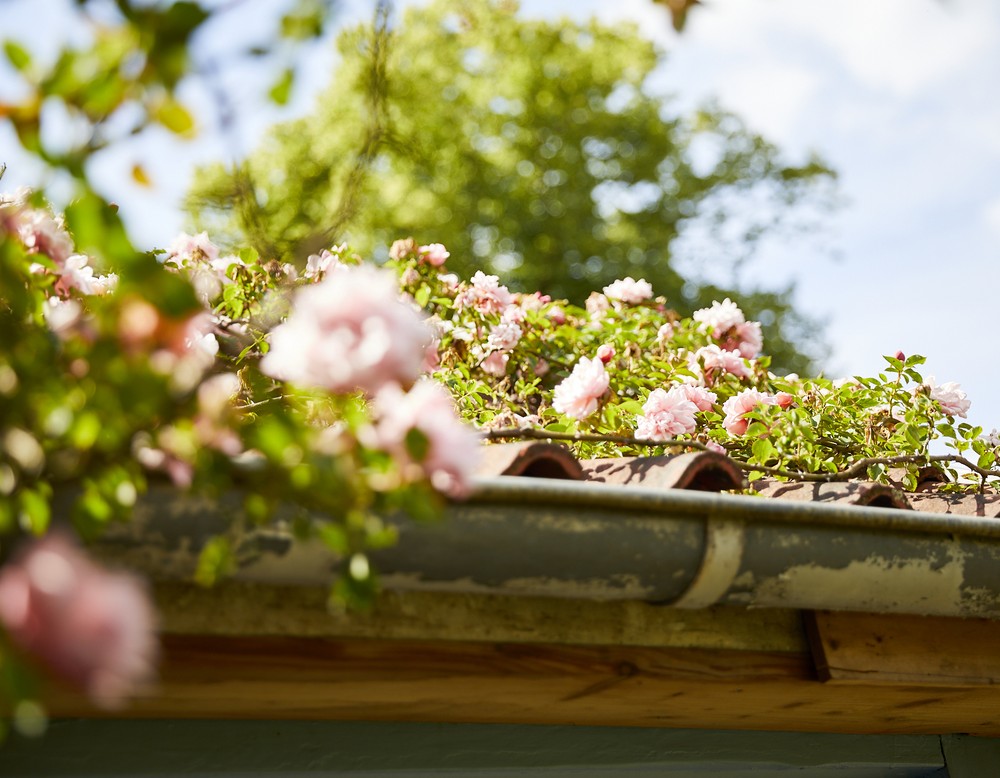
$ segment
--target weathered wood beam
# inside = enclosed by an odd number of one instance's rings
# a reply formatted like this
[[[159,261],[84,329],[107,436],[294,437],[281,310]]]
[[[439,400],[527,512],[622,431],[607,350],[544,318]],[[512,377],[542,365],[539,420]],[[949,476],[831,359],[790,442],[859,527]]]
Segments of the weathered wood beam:
[[[804,614],[811,645],[820,679],[831,683],[904,684],[955,686],[1000,684],[1000,622],[975,619],[939,618],[902,615],[885,615],[821,611]]]
[[[818,682],[809,655],[799,653],[673,648],[543,645],[481,642],[299,638],[237,638],[167,635],[160,693],[138,703],[127,715],[137,717],[360,720],[599,725],[877,734],[933,734],[957,732],[1000,737],[1000,686],[929,689],[918,685],[888,686],[834,685]],[[80,700],[66,696],[54,701],[53,715],[93,715]]]

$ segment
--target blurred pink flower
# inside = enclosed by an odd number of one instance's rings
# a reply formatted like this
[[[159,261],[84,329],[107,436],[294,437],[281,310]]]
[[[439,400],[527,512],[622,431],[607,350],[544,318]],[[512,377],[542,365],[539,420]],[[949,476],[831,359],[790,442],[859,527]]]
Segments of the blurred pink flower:
[[[743,359],[739,351],[728,351],[721,349],[718,345],[713,344],[700,348],[689,357],[689,367],[696,373],[703,371],[704,381],[711,386],[715,382],[717,373],[727,373],[735,375],[740,378],[748,378],[752,376],[752,372]]]
[[[195,235],[191,235],[182,232],[175,237],[167,249],[167,254],[159,258],[162,263],[170,262],[179,267],[186,267],[199,261],[212,262],[219,258],[219,249],[210,240],[207,232],[201,232]]]
[[[596,357],[606,364],[612,360],[616,354],[616,352],[613,346],[609,344],[603,344],[596,350]]]
[[[419,247],[418,251],[420,255],[420,262],[425,263],[434,267],[441,267],[446,261],[450,255],[445,246],[439,243],[426,244]]]
[[[603,292],[609,299],[627,303],[638,303],[651,298],[653,294],[651,284],[644,279],[636,280],[629,276],[615,281],[611,284],[603,288]]]
[[[452,496],[461,496],[467,493],[481,454],[479,437],[475,430],[461,421],[456,414],[451,396],[444,387],[430,379],[421,379],[405,394],[397,384],[386,384],[375,398],[373,405],[379,420],[375,430],[377,444],[404,465],[408,463],[419,465],[436,489]],[[413,428],[422,433],[427,441],[427,450],[422,460],[415,462],[406,445],[407,435]]]
[[[85,690],[95,703],[106,708],[118,707],[153,676],[157,650],[153,611],[140,580],[126,574],[109,572],[97,566],[66,535],[50,534],[32,542],[28,548],[0,571],[0,620],[12,642],[50,668],[53,672]]]
[[[486,347],[494,351],[507,352],[513,349],[519,341],[522,335],[522,331],[519,325],[510,321],[502,321],[492,327],[486,343]]]
[[[731,329],[745,322],[744,314],[738,306],[727,297],[723,302],[714,301],[711,307],[700,309],[694,312],[692,319],[706,326],[713,337],[718,339]]]
[[[667,440],[677,435],[693,432],[696,427],[695,414],[700,409],[686,397],[683,387],[678,386],[666,391],[662,389],[655,389],[649,395],[643,407],[644,415],[637,418],[636,438],[652,440]]]
[[[971,404],[965,393],[957,382],[947,382],[937,386],[935,376],[929,376],[926,381],[930,398],[938,402],[942,410],[946,415],[966,418]]]
[[[510,358],[509,354],[498,351],[494,351],[487,356],[479,365],[484,371],[493,376],[500,377],[505,375]]]
[[[472,278],[469,286],[462,291],[456,296],[455,303],[459,309],[472,307],[483,313],[500,313],[513,302],[513,298],[507,287],[499,284],[497,276],[485,274],[481,271],[477,271]]]
[[[559,306],[557,305],[550,308],[548,314],[549,319],[554,325],[560,326],[565,323],[566,319],[565,311]]]
[[[324,248],[319,254],[310,255],[307,259],[306,267],[303,274],[306,279],[319,279],[323,277],[328,273],[333,273],[345,267],[340,261],[339,256]],[[340,247],[333,247],[336,249]]]
[[[666,343],[670,341],[674,333],[674,327],[669,321],[660,326],[657,332],[657,342],[661,345],[666,345]]]
[[[707,411],[712,409],[717,399],[717,394],[703,387],[687,384],[681,384],[672,388],[671,392],[676,391],[687,400],[693,403],[699,411]]]
[[[400,299],[396,282],[391,273],[366,266],[346,268],[298,291],[293,299],[293,308],[286,322],[272,329],[270,349],[261,361],[260,368],[267,375],[296,384],[343,392],[360,389],[372,395],[391,380],[409,385],[420,374],[432,333],[420,314]]]
[[[553,399],[553,408],[559,412],[580,420],[585,419],[597,410],[599,400],[608,389],[610,380],[602,361],[597,356],[591,359],[581,357],[570,375],[555,387]]]
[[[737,325],[726,334],[721,343],[722,348],[731,351],[739,351],[744,358],[753,359],[759,355],[763,346],[763,340],[760,322],[744,322]]]
[[[764,405],[777,405],[777,397],[752,389],[745,389],[727,400],[723,405],[723,410],[726,415],[722,426],[732,435],[737,436],[745,434],[750,422],[745,416]]]
[[[19,238],[30,253],[40,253],[49,257],[60,268],[74,252],[73,242],[65,227],[62,217],[53,217],[44,210],[15,206],[15,215],[13,221]]]

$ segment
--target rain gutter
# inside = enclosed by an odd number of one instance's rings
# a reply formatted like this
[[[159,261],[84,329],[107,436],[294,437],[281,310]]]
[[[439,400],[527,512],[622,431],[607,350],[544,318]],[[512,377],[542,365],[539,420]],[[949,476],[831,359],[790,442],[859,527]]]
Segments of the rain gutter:
[[[1000,619],[1000,520],[818,502],[804,502],[674,489],[611,486],[599,483],[505,476],[478,479],[470,499],[450,506],[445,521],[421,525],[404,517],[393,519],[401,534],[397,546],[371,554],[384,586],[391,589],[654,602],[680,608],[704,608],[718,603],[763,608],[821,609]],[[227,527],[240,504],[239,494],[213,501],[179,496],[166,488],[153,491],[138,507],[138,522],[115,531],[102,542],[102,555],[142,569],[158,578],[190,576],[201,543]],[[318,585],[328,583],[337,562],[319,542],[293,542],[288,534],[271,530],[244,538],[238,579],[278,585]]]

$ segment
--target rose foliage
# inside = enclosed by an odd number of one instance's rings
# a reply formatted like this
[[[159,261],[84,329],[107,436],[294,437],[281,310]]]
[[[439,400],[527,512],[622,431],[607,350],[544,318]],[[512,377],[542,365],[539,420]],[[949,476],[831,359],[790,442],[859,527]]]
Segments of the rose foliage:
[[[921,356],[888,355],[885,373],[839,381],[771,373],[759,325],[727,298],[682,319],[645,279],[619,278],[578,307],[537,293],[512,294],[497,277],[479,271],[467,280],[448,272],[446,246],[407,239],[394,243],[386,267],[374,267],[341,245],[311,256],[301,270],[247,250],[224,257],[206,234],[180,236],[165,250],[145,254],[120,250],[115,268],[79,251],[70,229],[80,204],[60,218],[28,191],[0,199],[0,626],[0,699],[24,730],[39,713],[33,670],[73,683],[103,707],[119,706],[151,680],[156,657],[155,618],[141,584],[129,574],[106,571],[80,547],[113,522],[125,520],[152,480],[212,496],[234,491],[245,495],[243,518],[204,549],[196,578],[207,585],[231,570],[242,529],[272,521],[278,504],[298,510],[283,526],[301,539],[320,539],[343,564],[332,597],[342,603],[363,603],[377,584],[364,553],[396,540],[386,517],[401,511],[425,519],[468,492],[482,438],[548,437],[567,440],[582,457],[651,454],[692,447],[728,453],[750,476],[889,479],[890,466],[903,466],[902,484],[915,489],[919,467],[942,460],[955,488],[996,482],[997,437],[962,422],[970,403],[958,385],[923,377]],[[98,214],[113,237],[116,221],[110,208]],[[969,464],[965,473],[953,467],[955,456]],[[931,454],[942,441],[954,454]]]

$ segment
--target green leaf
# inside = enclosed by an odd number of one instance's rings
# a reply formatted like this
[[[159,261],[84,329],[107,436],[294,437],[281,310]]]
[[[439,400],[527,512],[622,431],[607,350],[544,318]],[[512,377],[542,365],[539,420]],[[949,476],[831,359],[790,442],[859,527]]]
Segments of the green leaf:
[[[195,127],[194,118],[184,105],[172,97],[167,97],[154,108],[154,119],[176,135],[193,135]]]
[[[430,442],[426,434],[420,429],[413,427],[406,433],[405,440],[405,446],[407,451],[414,461],[421,462],[425,459],[429,451],[430,446]]]
[[[21,72],[25,72],[31,65],[32,60],[29,52],[18,43],[12,40],[5,40],[3,45],[5,54],[8,60],[14,68]]]
[[[290,98],[292,87],[293,87],[295,74],[293,68],[286,68],[272,86],[268,93],[270,98],[275,104],[283,106],[287,104]]]
[[[235,567],[235,559],[229,539],[220,535],[210,539],[202,549],[198,559],[195,575],[195,582],[204,587],[210,587],[232,572]]]
[[[753,457],[761,464],[765,464],[774,456],[775,450],[771,442],[765,438],[760,438],[754,442],[752,447]]]

